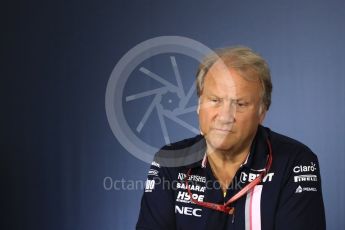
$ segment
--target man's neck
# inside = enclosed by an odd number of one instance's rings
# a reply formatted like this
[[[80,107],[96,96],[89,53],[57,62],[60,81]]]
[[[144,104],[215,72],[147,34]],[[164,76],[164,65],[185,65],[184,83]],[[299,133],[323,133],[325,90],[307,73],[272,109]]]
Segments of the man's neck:
[[[209,160],[213,162],[213,164],[217,167],[223,168],[229,166],[234,166],[243,164],[247,158],[250,150],[250,147],[248,147],[237,153],[226,152],[222,151],[218,151],[212,150],[208,151],[207,155]]]
[[[237,153],[233,152],[229,152],[209,150],[207,154],[209,163],[211,167],[213,173],[221,185],[223,191],[225,192],[231,183],[237,171],[246,160],[248,156],[250,149],[250,145],[248,147]]]

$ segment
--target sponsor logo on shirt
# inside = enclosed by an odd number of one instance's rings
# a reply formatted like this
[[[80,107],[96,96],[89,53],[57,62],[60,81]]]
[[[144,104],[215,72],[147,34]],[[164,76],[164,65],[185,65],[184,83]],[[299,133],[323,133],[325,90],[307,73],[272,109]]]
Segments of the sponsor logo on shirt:
[[[191,198],[188,192],[180,191],[179,191],[177,195],[176,202],[189,203],[191,202]],[[202,202],[204,198],[204,195],[194,194],[196,193],[192,194],[192,198],[197,201]]]
[[[156,167],[160,168],[160,164],[159,164],[155,161],[153,161],[151,165],[152,165]]]
[[[193,181],[198,182],[206,183],[206,177],[205,177],[198,175],[190,175],[188,178],[189,181]],[[186,174],[184,173],[179,173],[178,176],[178,180],[185,180],[186,176]]]
[[[201,215],[202,209],[198,208],[196,208],[181,206],[175,205],[175,213],[178,214],[190,216],[201,217]]]
[[[300,165],[296,166],[293,168],[293,172],[297,174],[298,173],[313,172],[317,170],[316,164],[313,162],[311,162],[311,165]]]
[[[205,192],[206,187],[205,186],[201,186],[192,184],[190,185],[189,186],[190,190],[192,191]],[[177,184],[176,188],[179,189],[184,189],[186,190],[187,188],[185,184],[186,183],[177,183]]]
[[[295,193],[310,192],[316,192],[317,190],[317,188],[311,187],[303,187],[300,185],[299,185],[296,190]]]
[[[150,169],[148,173],[148,175],[154,176],[158,176],[158,171],[154,169]]]
[[[318,179],[316,175],[297,175],[299,176],[294,176],[294,182],[298,182],[313,181],[318,181]]]
[[[155,180],[148,180],[150,179],[146,180],[145,187],[145,192],[152,192],[153,188],[154,190],[155,184]]]
[[[248,174],[244,172],[241,172],[240,182],[241,181],[243,183],[248,182],[246,181],[250,182],[252,181],[260,175],[261,174],[250,173]],[[274,174],[275,173],[269,173],[263,178],[262,182],[271,182],[273,178]]]

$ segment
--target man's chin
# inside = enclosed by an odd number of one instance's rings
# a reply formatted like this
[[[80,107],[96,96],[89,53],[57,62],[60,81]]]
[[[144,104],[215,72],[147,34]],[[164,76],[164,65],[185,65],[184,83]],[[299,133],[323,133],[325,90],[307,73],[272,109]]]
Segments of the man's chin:
[[[207,143],[210,150],[213,149],[215,151],[228,151],[232,148],[233,144],[234,143],[229,142],[229,140],[211,140],[213,139],[209,140],[208,139]]]

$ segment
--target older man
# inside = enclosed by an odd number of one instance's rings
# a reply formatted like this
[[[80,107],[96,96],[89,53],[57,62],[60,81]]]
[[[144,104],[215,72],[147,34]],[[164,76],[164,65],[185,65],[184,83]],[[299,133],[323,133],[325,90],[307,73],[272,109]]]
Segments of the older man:
[[[325,220],[318,161],[316,155],[306,146],[292,139],[276,133],[261,125],[271,102],[272,85],[268,66],[261,56],[246,47],[223,48],[206,58],[200,65],[197,76],[197,90],[199,98],[198,112],[201,135],[162,148],[157,154],[149,172],[146,189],[143,195],[137,229],[325,229]]]

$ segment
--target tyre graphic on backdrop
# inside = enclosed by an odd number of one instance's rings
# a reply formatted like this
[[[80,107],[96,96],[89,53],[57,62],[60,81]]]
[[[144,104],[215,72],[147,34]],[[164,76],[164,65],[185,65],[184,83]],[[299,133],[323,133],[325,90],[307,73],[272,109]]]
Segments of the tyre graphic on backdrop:
[[[200,133],[199,131],[196,113],[197,103],[195,85],[195,72],[202,58],[214,52],[199,42],[185,37],[175,36],[163,36],[147,40],[137,45],[126,53],[116,65],[112,72],[107,85],[105,99],[105,105],[107,118],[112,131],[119,142],[127,151],[137,158],[147,163],[151,163],[153,156],[161,146],[186,137],[190,137]],[[178,161],[168,162],[169,166],[179,166]],[[187,164],[192,162],[184,162]]]

